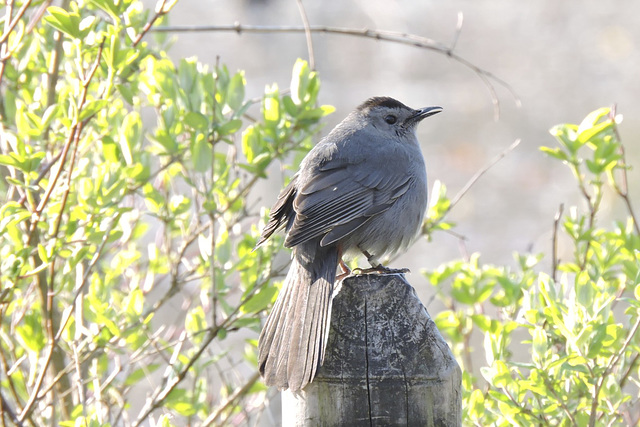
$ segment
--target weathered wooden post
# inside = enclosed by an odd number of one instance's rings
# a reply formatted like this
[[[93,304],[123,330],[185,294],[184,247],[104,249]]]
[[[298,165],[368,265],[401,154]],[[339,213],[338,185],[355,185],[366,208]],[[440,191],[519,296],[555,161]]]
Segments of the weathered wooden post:
[[[283,391],[283,426],[461,426],[461,371],[449,348],[404,275],[396,274],[383,275],[368,274],[345,278],[338,296],[334,297],[329,341],[323,365],[314,381],[298,393]]]

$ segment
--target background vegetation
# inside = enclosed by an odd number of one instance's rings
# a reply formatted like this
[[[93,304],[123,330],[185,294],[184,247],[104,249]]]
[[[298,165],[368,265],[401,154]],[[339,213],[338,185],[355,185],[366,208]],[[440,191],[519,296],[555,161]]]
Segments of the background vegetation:
[[[258,423],[267,394],[255,371],[255,343],[261,315],[273,300],[287,260],[274,259],[281,246],[278,238],[254,252],[253,248],[265,212],[257,202],[260,182],[278,165],[297,165],[332,107],[318,106],[319,78],[303,60],[294,62],[289,89],[269,85],[262,94],[247,94],[245,76],[218,63],[211,70],[194,59],[170,60],[164,35],[149,35],[151,27],[161,24],[175,2],[160,0],[153,11],[132,0],[65,1],[59,8],[44,1],[7,2],[0,39],[0,189],[2,193],[0,212],[0,421],[5,425],[209,425]],[[627,188],[627,167],[614,113],[604,108],[591,114],[581,125],[561,125],[552,130],[560,146],[542,150],[571,168],[584,204],[559,210],[551,253],[515,255],[519,269],[482,264],[478,254],[425,273],[448,309],[434,316],[465,370],[464,423],[482,425],[545,424],[580,425],[637,423],[640,235]],[[443,184],[437,182],[424,234],[429,237],[455,227],[446,218],[452,206]],[[619,195],[627,212],[615,225],[599,222],[605,192]],[[472,348],[472,336],[484,336],[484,351]],[[571,259],[558,259],[558,247],[571,248]],[[538,262],[544,256],[551,260],[550,272]]]

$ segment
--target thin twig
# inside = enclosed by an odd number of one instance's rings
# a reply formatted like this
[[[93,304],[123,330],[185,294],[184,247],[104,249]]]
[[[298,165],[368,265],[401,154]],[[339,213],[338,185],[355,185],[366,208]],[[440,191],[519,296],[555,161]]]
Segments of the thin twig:
[[[22,427],[23,423],[18,419],[16,414],[10,406],[4,395],[0,391],[0,417],[4,424],[4,414],[7,414],[13,423],[18,427]]]
[[[622,168],[622,187],[618,186],[617,182],[613,179],[613,186],[618,195],[622,197],[626,205],[630,216],[632,217],[636,233],[640,235],[640,224],[639,224],[631,203],[628,192],[628,171],[624,146],[618,130],[616,121],[617,105],[615,104],[610,108],[609,118],[612,122],[613,126],[612,126],[615,137],[619,143],[622,165],[621,170]]]
[[[554,397],[556,402],[558,402],[570,421],[572,426],[578,426],[578,425],[573,415],[571,410],[567,406],[563,399],[557,394],[556,389],[556,384],[551,383],[547,375],[546,370],[543,376],[543,380],[547,389]]]
[[[155,13],[151,20],[147,22],[141,31],[136,37],[132,44],[134,47],[138,45],[146,34],[150,31],[155,22],[162,16],[169,12],[170,8],[165,8],[167,0],[161,0],[161,2],[156,6]]]
[[[157,387],[153,395],[149,398],[132,425],[136,427],[146,420],[153,411],[161,406],[171,391],[186,378],[186,376],[189,371],[211,343],[218,335],[221,330],[229,328],[238,318],[241,309],[245,303],[255,295],[257,291],[262,288],[258,286],[254,286],[254,288],[244,296],[242,300],[237,304],[235,308],[224,320],[219,326],[210,328],[209,327],[207,335],[203,340],[200,346],[190,359],[185,363],[180,371],[175,373],[171,379],[165,378],[165,384]]]
[[[212,320],[212,325],[217,328],[218,324],[218,303],[219,305],[218,285],[216,276],[216,236],[215,223],[216,211],[212,212],[208,212],[210,222],[211,248],[210,265],[212,300],[212,308],[211,312]],[[217,141],[212,141],[212,163],[210,177],[212,187],[215,187],[216,180],[215,173],[216,172],[215,147]],[[213,87],[213,93],[216,93],[218,89],[218,85],[220,65],[220,56],[216,56],[216,70]],[[212,112],[213,118],[212,123],[216,122],[217,99],[214,95]]]
[[[86,118],[83,122],[75,122],[72,127],[60,157],[60,162],[53,178],[50,182],[44,195],[34,213],[28,238],[27,245],[30,244],[35,230],[41,218],[41,215],[60,177],[65,164],[67,155],[72,143],[80,138],[79,134],[84,125],[90,118]],[[91,81],[97,70],[102,57],[102,52],[104,45],[104,38],[98,49],[95,61],[86,75],[81,77],[82,83],[82,90],[78,107],[78,116],[79,116],[85,104],[88,93],[88,88]]]
[[[462,30],[464,18],[462,11],[458,11],[458,19],[454,36],[454,38],[451,44],[450,48],[452,51],[455,50],[458,40]]]
[[[37,379],[36,384],[29,397],[27,404],[23,409],[19,417],[20,421],[24,421],[24,418],[28,416],[37,400],[39,392],[42,386],[42,382],[54,355],[54,351],[60,336],[61,330],[54,336],[53,313],[53,276],[54,270],[52,270],[50,283],[47,298],[48,316],[47,329],[52,338],[40,372]],[[84,120],[86,121],[74,123],[68,137],[64,147],[59,165],[54,177],[50,183],[44,197],[36,209],[29,233],[28,238],[29,245],[35,234],[40,217],[62,172],[69,149],[74,141],[77,141],[84,125],[89,119]],[[94,62],[86,75],[81,77],[82,86],[82,90],[78,107],[78,116],[81,112],[85,104],[88,92],[88,87],[96,72],[101,59],[104,39],[99,48]],[[60,217],[64,213],[61,210]]]
[[[461,199],[480,178],[489,170],[503,158],[517,147],[520,143],[522,139],[516,139],[510,146],[505,149],[500,153],[486,166],[475,173],[472,177],[458,193],[452,198],[448,211],[450,211]]]
[[[638,361],[640,358],[640,353],[636,353],[629,364],[629,366],[625,373],[621,376],[621,379],[619,385],[620,388],[623,389],[627,382],[632,371],[634,371],[637,366]]]
[[[552,277],[555,283],[557,280],[557,269],[559,261],[557,251],[558,253],[558,233],[559,223],[563,213],[564,208],[564,204],[560,204],[559,208],[554,218],[553,234],[552,241]]]
[[[23,3],[21,7],[17,12],[15,16],[13,16],[13,1],[6,2],[6,11],[4,19],[4,29],[2,34],[0,37],[0,83],[3,79],[6,65],[6,61],[10,58],[13,52],[9,50],[8,39],[18,23],[24,15],[32,0],[28,0]],[[4,115],[3,105],[0,110],[0,116]],[[14,49],[15,50],[21,43],[16,43]]]
[[[309,58],[309,66],[311,70],[315,70],[315,58],[312,39],[312,35],[309,22],[302,0],[296,0],[299,11],[305,30],[305,35],[307,46]]]
[[[48,174],[52,167],[60,158],[62,154],[62,150],[48,162],[44,166],[35,180],[30,183],[30,186],[37,186],[42,179]],[[26,191],[17,202],[22,205],[27,199]]]
[[[257,371],[243,386],[234,391],[220,407],[214,412],[209,415],[203,422],[202,426],[208,426],[212,424],[217,421],[221,414],[232,405],[233,405],[238,398],[246,394],[247,392],[255,383],[260,378],[260,374]]]
[[[607,365],[603,373],[599,375],[599,379],[594,389],[589,422],[589,427],[595,427],[597,407],[598,407],[599,394],[608,376],[613,370],[613,369],[628,348],[640,327],[640,316],[639,316],[627,336],[622,346],[611,359]]]
[[[15,27],[22,18],[32,1],[33,0],[26,0],[22,5],[18,11],[17,10],[16,16],[9,20],[8,25],[6,25],[2,35],[0,37],[0,44],[4,44],[7,40]],[[12,8],[9,5],[5,19],[10,18],[9,12]],[[11,4],[14,2],[10,2]]]
[[[64,54],[63,48],[64,36],[60,31],[55,31],[54,36],[55,44],[51,56],[47,72],[46,88],[47,94],[47,108],[53,105],[56,100],[56,89],[60,74],[60,69],[61,59]],[[68,9],[70,4],[70,0],[64,0],[59,6],[64,9]],[[44,140],[48,140],[51,125],[50,123],[44,131],[45,136]],[[39,10],[38,13],[43,13],[47,8]]]
[[[220,330],[220,328],[215,328],[210,331],[203,341],[200,347],[192,357],[179,372],[169,380],[168,378],[165,379],[166,383],[163,385],[157,388],[153,395],[147,399],[147,402],[132,425],[136,427],[142,424],[155,409],[159,407],[169,394],[186,376],[188,372],[196,361],[197,361],[209,345],[215,338]]]

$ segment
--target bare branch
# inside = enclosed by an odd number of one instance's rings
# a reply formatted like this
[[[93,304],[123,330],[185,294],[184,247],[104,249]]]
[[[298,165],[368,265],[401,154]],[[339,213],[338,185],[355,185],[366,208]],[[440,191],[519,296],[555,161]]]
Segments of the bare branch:
[[[296,0],[296,1],[301,17],[305,30],[305,34],[307,46],[309,57],[309,65],[311,70],[315,70],[315,59],[311,31],[308,19],[302,0]]]
[[[234,391],[220,407],[214,412],[209,415],[205,420],[202,425],[207,427],[217,421],[221,414],[230,407],[235,404],[238,398],[239,398],[246,394],[248,391],[255,383],[260,378],[260,374],[256,371],[243,386]]]
[[[236,32],[237,34],[246,33],[319,33],[366,38],[401,44],[434,51],[443,54],[470,69],[484,82],[490,93],[494,107],[494,113],[497,118],[499,114],[499,102],[493,82],[507,89],[513,98],[516,106],[520,107],[521,103],[519,97],[510,85],[490,72],[472,63],[454,52],[458,37],[456,36],[452,45],[448,46],[432,39],[416,35],[393,31],[321,26],[275,26],[243,25],[237,22],[232,25],[177,26],[155,27],[149,31],[180,33],[190,32],[194,33],[201,32]],[[459,17],[457,29],[459,35],[461,27],[461,20]]]
[[[451,210],[469,190],[483,175],[503,158],[517,147],[520,143],[522,139],[516,139],[512,144],[496,156],[488,165],[481,169],[477,172],[472,177],[458,193],[452,199],[448,210]]]
[[[153,16],[145,25],[140,32],[136,37],[132,44],[135,48],[142,40],[145,35],[152,29],[152,27],[159,18],[168,13],[172,6],[166,7],[167,0],[160,0],[156,6],[155,12]]]
[[[626,159],[625,151],[617,126],[616,117],[617,107],[614,103],[610,110],[609,117],[613,124],[613,131],[616,138],[620,145],[620,151],[622,166],[621,187],[614,179],[612,182],[614,189],[619,196],[623,198],[627,207],[629,214],[632,218],[636,232],[640,235],[640,225],[638,222],[638,218],[635,213],[630,200],[628,192],[628,169]]]
[[[4,44],[8,39],[11,33],[17,24],[22,18],[30,5],[32,0],[26,0],[22,5],[18,11],[15,17],[11,18],[12,6],[11,8],[13,2],[10,2],[7,12],[5,16],[5,28],[0,38],[0,44]]]
[[[558,249],[558,233],[559,223],[563,213],[564,205],[560,204],[559,208],[555,216],[554,221],[553,233],[552,244],[552,277],[554,281],[557,281],[557,269],[559,261],[557,253]]]
[[[454,50],[457,44],[462,29],[464,17],[462,12],[460,10],[458,13],[458,19],[456,27],[456,32],[455,32],[453,41],[450,47],[451,50]]]

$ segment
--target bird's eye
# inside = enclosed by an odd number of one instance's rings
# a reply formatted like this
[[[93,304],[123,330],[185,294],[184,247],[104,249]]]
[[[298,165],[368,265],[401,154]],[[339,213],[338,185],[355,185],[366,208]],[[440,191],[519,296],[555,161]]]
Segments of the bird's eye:
[[[393,115],[388,115],[383,119],[389,124],[395,124],[397,121],[397,117]]]

